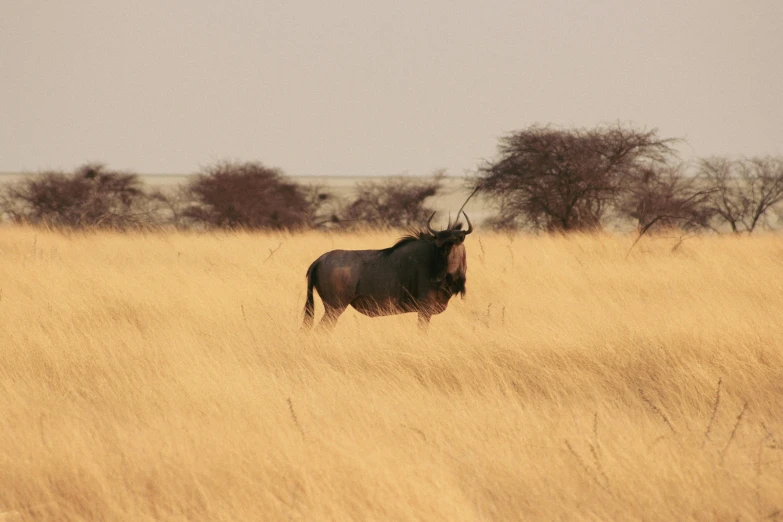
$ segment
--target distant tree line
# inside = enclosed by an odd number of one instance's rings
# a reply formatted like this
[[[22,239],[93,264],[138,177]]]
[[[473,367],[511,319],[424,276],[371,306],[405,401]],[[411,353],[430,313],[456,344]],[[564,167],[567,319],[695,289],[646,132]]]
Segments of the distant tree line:
[[[585,129],[558,129],[536,125],[500,139],[498,158],[479,167],[478,174],[472,182],[495,206],[497,213],[490,222],[498,228],[526,228],[561,232],[603,229],[609,220],[631,220],[642,233],[652,228],[710,229],[718,231],[727,227],[734,232],[753,232],[762,224],[770,225],[770,215],[779,211],[783,198],[783,157],[759,157],[740,159],[721,157],[703,158],[689,165],[678,160],[674,147],[677,140],[660,138],[655,131],[642,131],[617,125]]]
[[[346,198],[333,194],[321,186],[298,184],[276,169],[257,162],[219,162],[198,172],[186,184],[163,190],[150,190],[145,188],[138,174],[110,169],[100,163],[87,163],[70,172],[49,171],[30,175],[0,187],[0,212],[5,219],[15,223],[53,228],[130,230],[163,228],[192,229],[246,229],[299,230],[330,227],[347,228],[399,228],[420,225],[432,211],[425,201],[442,191],[442,171],[428,178],[393,177],[359,183],[354,197]]]
[[[480,193],[496,212],[484,225],[499,229],[525,229],[552,232],[595,231],[617,221],[633,223],[642,234],[655,227],[752,233],[761,226],[772,227],[776,216],[783,220],[783,157],[759,157],[736,159],[709,156],[688,164],[679,161],[674,148],[678,140],[660,138],[656,132],[615,125],[584,129],[561,129],[545,126],[532,126],[499,139],[498,157],[479,166],[475,175],[465,180],[465,188]],[[280,170],[257,162],[220,162],[202,169],[185,184],[166,190],[145,189],[138,174],[110,169],[102,164],[87,163],[70,172],[43,172],[0,186],[0,212],[5,221],[54,228],[104,228],[124,230],[172,227],[179,229],[239,229],[400,228],[421,225],[433,211],[427,202],[444,191],[442,171],[426,178],[393,177],[360,182],[352,197],[335,195],[323,187],[296,183]]]

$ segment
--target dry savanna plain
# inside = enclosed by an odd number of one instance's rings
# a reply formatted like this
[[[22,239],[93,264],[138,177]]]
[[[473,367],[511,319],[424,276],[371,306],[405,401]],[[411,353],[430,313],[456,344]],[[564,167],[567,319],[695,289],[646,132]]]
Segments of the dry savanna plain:
[[[417,331],[415,314],[371,319],[347,310],[330,336],[300,331],[308,264],[327,249],[388,247],[400,233],[71,233],[4,226],[0,236],[0,520],[309,520],[783,520],[783,239],[780,235],[679,237],[678,233],[644,237],[631,249],[633,235],[514,236],[477,230],[467,238],[467,294],[434,319],[427,336]],[[316,296],[316,321],[324,310]]]

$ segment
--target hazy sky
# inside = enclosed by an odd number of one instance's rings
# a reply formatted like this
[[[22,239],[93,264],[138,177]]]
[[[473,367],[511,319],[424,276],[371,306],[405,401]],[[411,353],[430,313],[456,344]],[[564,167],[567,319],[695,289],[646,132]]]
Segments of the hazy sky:
[[[687,138],[684,158],[713,154],[783,154],[783,0],[731,1],[500,1],[488,2],[399,0],[380,2],[163,1],[3,0],[0,16],[0,171],[72,168],[87,161],[101,161],[112,167],[147,173],[187,173],[221,159],[260,161],[294,175],[350,175],[427,174],[442,167],[459,176],[495,154],[498,136],[535,123],[588,127],[617,120],[659,130],[661,136]]]

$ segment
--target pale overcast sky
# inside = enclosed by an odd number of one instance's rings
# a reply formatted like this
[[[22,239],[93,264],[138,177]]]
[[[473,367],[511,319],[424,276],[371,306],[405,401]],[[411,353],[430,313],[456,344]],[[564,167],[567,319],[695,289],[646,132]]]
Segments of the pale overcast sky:
[[[588,127],[618,120],[689,140],[682,156],[783,154],[783,0],[732,1],[631,1],[625,0],[468,2],[460,0],[371,2],[364,0],[340,2],[144,0],[135,2],[70,0],[66,1],[3,0],[0,15],[0,172],[72,167],[91,160],[142,173],[187,173],[221,159],[260,161],[294,175],[424,175],[442,167],[459,176],[495,154],[498,136],[535,123]]]

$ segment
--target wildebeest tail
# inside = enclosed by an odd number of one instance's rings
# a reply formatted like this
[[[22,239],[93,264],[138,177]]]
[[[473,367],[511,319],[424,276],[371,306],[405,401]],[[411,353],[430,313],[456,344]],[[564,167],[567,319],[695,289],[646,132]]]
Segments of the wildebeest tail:
[[[314,316],[314,305],[313,288],[317,282],[317,266],[320,260],[315,260],[309,267],[306,273],[307,283],[307,292],[306,301],[304,309],[304,315],[303,326],[308,327],[312,327]]]

